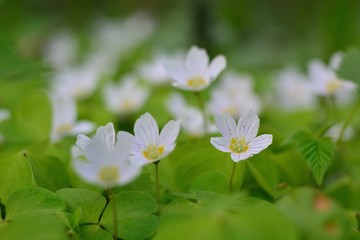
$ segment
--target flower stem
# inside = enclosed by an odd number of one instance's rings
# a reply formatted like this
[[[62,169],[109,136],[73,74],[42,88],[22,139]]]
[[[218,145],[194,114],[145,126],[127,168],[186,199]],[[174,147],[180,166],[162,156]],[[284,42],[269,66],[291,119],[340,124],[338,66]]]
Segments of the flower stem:
[[[337,142],[338,145],[341,142],[346,130],[346,129],[352,120],[355,115],[355,114],[360,106],[360,99],[359,96],[355,104],[350,113],[343,124],[341,128],[340,132]]]
[[[158,167],[159,161],[155,162],[154,161],[155,167],[156,183],[156,190],[157,206],[157,214],[159,217],[160,213],[160,200],[159,183],[159,172]]]
[[[229,181],[229,190],[231,193],[231,189],[233,180],[235,173],[237,163],[235,162],[234,162],[232,170]]]
[[[201,110],[203,115],[204,127],[204,134],[206,135],[208,131],[208,123],[207,116],[205,108],[204,102],[201,96],[200,92],[196,91],[197,92],[194,92],[197,98],[199,106]]]
[[[114,232],[113,239],[116,240],[118,239],[118,232],[117,215],[117,209],[116,200],[116,196],[112,190],[110,189],[108,189],[108,192],[111,204],[112,204],[112,208],[113,214],[112,212],[113,218],[113,222]]]

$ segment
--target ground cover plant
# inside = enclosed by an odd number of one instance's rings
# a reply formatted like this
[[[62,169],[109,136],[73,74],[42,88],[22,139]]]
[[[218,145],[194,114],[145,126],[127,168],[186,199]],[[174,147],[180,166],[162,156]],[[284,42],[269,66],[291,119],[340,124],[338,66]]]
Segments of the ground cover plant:
[[[306,35],[316,43],[286,40],[283,45],[274,47],[278,53],[265,49],[257,30],[251,31],[245,27],[245,20],[260,19],[268,6],[260,4],[260,9],[231,1],[215,2],[174,3],[177,7],[154,1],[159,10],[143,4],[141,12],[135,3],[119,3],[115,1],[99,6],[74,3],[57,6],[40,2],[32,7],[4,0],[0,5],[0,240],[32,239],[36,240],[179,239],[358,239],[360,235],[360,159],[359,155],[360,103],[360,51],[356,43],[359,33],[352,29],[342,31],[348,42],[337,35],[320,45],[319,36]],[[334,6],[323,5],[314,13],[321,15],[325,6],[337,13],[347,13],[354,18],[358,4],[350,7],[334,0]],[[245,16],[238,20],[232,9],[236,6],[254,11],[255,17]],[[236,41],[239,28],[250,40]],[[41,7],[58,16],[60,22],[49,22],[55,16],[49,16]],[[330,33],[341,33],[337,28],[328,27]],[[264,21],[264,26],[275,27],[274,23]],[[36,10],[34,14],[26,15],[28,9]],[[312,53],[312,43],[320,49]],[[308,16],[299,10],[298,17]],[[161,13],[166,10],[171,11],[167,16]],[[122,11],[113,9],[124,7]]]

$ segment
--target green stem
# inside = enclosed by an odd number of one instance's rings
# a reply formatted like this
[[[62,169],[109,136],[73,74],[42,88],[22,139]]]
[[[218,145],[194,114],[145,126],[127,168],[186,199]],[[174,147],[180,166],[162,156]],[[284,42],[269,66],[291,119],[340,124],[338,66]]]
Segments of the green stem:
[[[231,192],[232,183],[234,178],[236,167],[237,163],[235,162],[234,162],[232,170],[229,181],[229,191]]]
[[[113,239],[116,240],[118,239],[118,232],[117,215],[117,209],[116,200],[116,196],[111,189],[108,189],[108,193],[110,198],[110,201],[112,205],[112,209],[113,213],[112,212],[113,218],[113,222],[114,232]]]
[[[208,131],[208,123],[207,116],[204,103],[202,98],[200,92],[196,91],[197,92],[194,92],[197,98],[199,106],[201,110],[203,115],[204,127],[204,134],[206,135]]]
[[[156,190],[157,206],[157,214],[159,217],[160,213],[160,199],[159,182],[159,172],[158,167],[159,161],[158,161],[153,164],[155,164],[155,168],[156,182]]]
[[[343,124],[338,138],[337,143],[338,145],[341,142],[346,130],[346,129],[352,120],[358,110],[358,109],[360,106],[360,98],[358,98],[355,104],[350,113]]]

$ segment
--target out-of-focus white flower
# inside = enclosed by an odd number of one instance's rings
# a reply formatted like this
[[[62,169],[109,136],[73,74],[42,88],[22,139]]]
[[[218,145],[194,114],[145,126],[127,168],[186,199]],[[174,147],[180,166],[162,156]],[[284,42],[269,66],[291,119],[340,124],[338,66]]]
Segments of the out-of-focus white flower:
[[[330,127],[326,133],[326,135],[333,139],[333,141],[338,141],[342,127],[343,127],[343,123],[339,123],[334,125],[331,128]],[[342,138],[342,140],[349,140],[353,138],[355,134],[354,131],[353,127],[349,126],[345,129],[345,130],[344,134]]]
[[[260,112],[261,108],[261,101],[256,95],[253,90],[253,82],[252,78],[248,75],[240,75],[233,72],[229,72],[224,75],[223,80],[212,92],[210,102],[209,100],[208,106],[209,112],[214,115],[221,115],[227,113],[231,115],[236,118],[239,118],[242,113],[248,109],[252,109],[256,112]]]
[[[216,116],[216,124],[219,130],[222,135],[222,137],[211,138],[210,142],[214,147],[223,152],[231,153],[231,157],[234,162],[239,162],[240,160],[244,160],[258,153],[268,147],[272,142],[273,136],[270,134],[264,134],[256,137],[259,127],[260,120],[255,112],[251,110],[247,110],[240,118],[237,125],[233,118],[229,114],[221,115]]]
[[[154,118],[149,113],[145,113],[135,122],[134,131],[134,135],[132,138],[132,152],[133,156],[132,161],[138,165],[144,165],[150,163],[156,162],[165,157],[169,155],[175,148],[176,144],[175,142],[180,130],[180,122],[171,120],[167,123],[159,134],[159,130],[158,125]]]
[[[72,148],[73,160],[73,166],[77,174],[86,181],[107,189],[117,186],[125,185],[135,179],[139,174],[141,170],[139,166],[132,164],[129,159],[131,142],[129,134],[125,132],[117,132],[117,141],[115,141],[115,131],[112,123],[109,123],[105,126],[98,127],[95,137],[90,138],[84,135],[78,135],[76,145]]]
[[[71,136],[83,133],[85,134],[91,132],[95,128],[94,124],[88,121],[82,121],[76,122],[77,118],[77,113],[76,104],[74,100],[70,98],[61,96],[62,97],[56,96],[51,97],[52,107],[52,120],[51,139],[54,143],[66,136]]]
[[[350,81],[340,79],[336,76],[336,72],[332,68],[327,66],[320,60],[313,60],[308,64],[309,76],[311,82],[312,80],[315,93],[321,96],[333,96],[337,99],[341,101],[349,97],[356,87],[354,83]],[[333,63],[334,67],[340,63],[337,59],[332,61],[338,63]]]
[[[11,116],[10,112],[8,110],[4,109],[0,109],[0,122],[4,121],[10,118]],[[5,140],[3,135],[0,132],[0,143],[4,142],[4,140]]]
[[[77,53],[77,44],[75,39],[72,33],[68,31],[62,31],[57,33],[51,37],[44,50],[44,57],[46,61],[53,65],[57,69],[65,67],[70,65],[74,60]]]
[[[123,78],[123,80],[117,83],[109,83],[105,86],[104,90],[104,94],[103,94],[106,106],[109,111],[116,114],[121,114],[128,115],[137,112],[143,105],[149,96],[150,93],[148,89],[141,87],[136,79],[132,76],[128,75]]]
[[[291,111],[310,108],[315,104],[316,96],[312,85],[308,79],[297,69],[292,67],[288,67],[279,72],[276,77],[275,87],[277,99],[279,101],[279,105],[285,109]]]
[[[88,97],[94,92],[97,86],[98,82],[100,78],[100,73],[98,68],[94,67],[91,62],[86,62],[79,66],[75,67],[71,67],[63,68],[57,71],[54,76],[51,82],[52,86],[51,87],[52,94],[63,96],[66,96],[70,98],[81,99]]]
[[[198,109],[187,104],[184,99],[180,94],[173,93],[169,98],[166,104],[168,111],[172,114],[175,119],[180,121],[182,129],[188,134],[193,137],[200,137],[205,134],[204,129],[204,121],[202,112]],[[208,133],[217,132],[216,126],[213,124],[209,124]]]
[[[168,61],[169,57],[162,54],[161,54],[154,56],[150,61],[146,62],[143,63],[139,66],[138,71],[142,79],[148,81],[153,84],[158,85],[165,84],[170,82],[170,80],[166,71],[163,65],[164,62]]]
[[[220,55],[216,57],[209,63],[209,57],[206,51],[196,46],[192,46],[188,52],[186,57],[185,62],[178,62],[174,61],[165,63],[165,67],[167,72],[173,80],[173,86],[184,90],[195,91],[200,91],[204,89],[209,86],[224,69],[226,66],[226,60],[224,56]]]

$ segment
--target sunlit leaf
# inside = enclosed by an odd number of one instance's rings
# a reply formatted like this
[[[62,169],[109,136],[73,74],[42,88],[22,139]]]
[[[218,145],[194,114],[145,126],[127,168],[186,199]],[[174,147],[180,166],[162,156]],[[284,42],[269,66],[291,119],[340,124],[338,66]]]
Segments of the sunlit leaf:
[[[148,194],[134,191],[135,192],[123,192],[116,195],[117,214],[118,234],[120,238],[125,239],[143,239],[151,237],[155,232],[157,228],[158,222],[158,218],[154,214],[157,209],[156,199],[152,196]],[[112,213],[113,205],[112,207],[113,202],[110,201],[105,210],[99,223],[104,226],[109,232],[113,233],[113,217]]]
[[[65,188],[57,191],[56,194],[62,199],[66,202],[68,211],[74,214],[78,208],[82,209],[81,213],[80,223],[97,223],[104,208],[106,204],[106,198],[99,193],[89,190],[85,189],[73,188]]]

